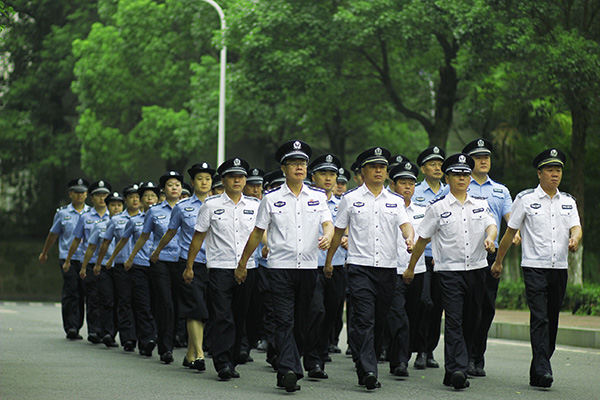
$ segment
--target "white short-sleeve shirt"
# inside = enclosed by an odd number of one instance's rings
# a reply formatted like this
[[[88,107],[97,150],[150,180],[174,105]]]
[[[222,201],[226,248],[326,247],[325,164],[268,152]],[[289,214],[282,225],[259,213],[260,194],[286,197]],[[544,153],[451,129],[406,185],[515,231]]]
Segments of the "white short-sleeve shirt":
[[[227,194],[222,194],[208,198],[199,210],[195,230],[201,232],[207,232],[205,243],[208,268],[232,269],[236,268],[249,237],[254,228],[260,200],[242,195],[239,201],[236,205]],[[255,268],[254,258],[247,264],[247,268]]]
[[[416,203],[411,201],[410,205],[406,209],[410,222],[416,232],[420,224],[424,217],[427,206],[425,205]],[[401,233],[399,233],[398,240],[398,250],[399,254],[398,257],[397,274],[402,275],[407,269],[411,254],[406,251],[407,247],[404,239]],[[424,273],[426,270],[425,257],[420,257],[414,269],[414,274]],[[415,234],[415,243],[418,238]]]
[[[433,201],[427,208],[426,212],[417,232],[421,238],[431,238],[433,257],[435,261],[434,271],[467,271],[487,267],[487,254],[484,243],[486,237],[485,232],[488,226],[496,224],[486,200],[467,195],[463,205],[450,193],[445,196]]]
[[[269,248],[269,254],[267,260],[268,267],[276,269],[316,269],[318,264],[318,240],[320,236],[319,229],[321,225],[327,221],[332,221],[332,216],[327,204],[327,198],[325,192],[319,189],[303,185],[299,196],[295,195],[285,183],[280,186],[265,193],[259,207],[256,223],[256,227],[267,230],[267,240]]]
[[[530,189],[520,193],[514,201],[512,210],[508,225],[511,229],[521,229],[522,267],[568,269],[568,246],[571,227],[581,226],[580,220],[575,199],[567,193],[557,191],[556,195],[552,199],[539,185],[534,189]]]
[[[359,187],[344,194],[339,206],[335,227],[341,229],[348,229],[348,250],[347,263],[364,266],[384,268],[396,268],[398,263],[398,236],[401,232],[398,227],[410,221],[406,212],[403,197],[384,188],[377,197],[364,184]]]

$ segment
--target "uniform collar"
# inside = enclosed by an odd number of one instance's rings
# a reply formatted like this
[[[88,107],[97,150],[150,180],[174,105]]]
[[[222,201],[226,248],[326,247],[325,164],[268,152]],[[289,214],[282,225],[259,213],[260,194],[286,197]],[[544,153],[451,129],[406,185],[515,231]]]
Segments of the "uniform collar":
[[[282,195],[290,195],[296,197],[296,196],[291,190],[287,184],[287,182],[286,182],[281,185],[282,187]],[[309,190],[305,184],[303,182],[302,187],[302,188],[298,197],[302,195],[310,196]]]
[[[379,195],[377,196],[374,195],[364,183],[363,183],[360,188],[361,192],[362,191],[362,196],[369,195],[373,198],[378,198],[382,196],[387,196],[390,192],[389,190],[384,187],[382,189]]]
[[[235,206],[236,205],[232,199],[228,196],[226,192],[224,192],[220,195],[221,200],[223,203],[224,204],[230,203],[230,204]],[[244,194],[242,192],[240,199],[241,200],[237,203],[240,205],[242,205],[246,204],[246,196],[242,195]]]
[[[535,190],[535,192],[538,196],[540,198],[546,197],[550,200],[550,196],[540,187],[542,186],[538,184],[538,185]],[[557,196],[560,197],[560,192],[557,187],[555,197]]]
[[[433,194],[436,195],[442,191],[444,189],[445,185],[440,179],[440,188],[437,194],[431,188],[428,183],[427,180],[423,180],[420,184],[424,185],[424,192],[429,191]]]
[[[449,191],[447,195],[445,195],[449,198],[450,204],[456,203],[461,204],[455,196]],[[465,203],[467,203],[468,202],[473,203],[473,198],[467,193]]]
[[[479,186],[483,186],[489,184],[491,185],[492,184],[492,180],[490,178],[488,174],[486,177],[486,181],[482,184],[480,185],[471,175],[471,179],[470,183],[473,184],[473,183]]]

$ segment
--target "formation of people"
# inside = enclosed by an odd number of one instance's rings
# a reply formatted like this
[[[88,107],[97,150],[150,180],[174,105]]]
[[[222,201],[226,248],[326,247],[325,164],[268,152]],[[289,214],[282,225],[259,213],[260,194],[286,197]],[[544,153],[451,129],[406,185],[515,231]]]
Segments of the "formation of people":
[[[189,184],[179,171],[168,171],[156,182],[133,183],[117,193],[105,179],[89,183],[80,177],[67,183],[71,203],[57,210],[39,260],[46,263],[49,250],[58,239],[59,261],[63,277],[62,320],[67,339],[78,341],[85,316],[88,342],[118,348],[117,335],[123,350],[151,358],[156,347],[161,363],[172,364],[174,347],[188,347],[182,365],[204,372],[209,353],[219,380],[241,377],[235,366],[251,361],[251,348],[265,349],[267,361],[277,372],[276,385],[291,393],[300,389],[300,378],[328,379],[325,367],[331,352],[341,352],[338,343],[345,309],[348,349],[354,363],[359,384],[372,391],[380,387],[378,363],[388,361],[390,374],[406,378],[413,353],[415,369],[440,368],[432,353],[439,343],[442,312],[445,316],[443,384],[460,390],[469,387],[469,376],[485,377],[485,354],[488,331],[494,317],[496,295],[506,253],[513,244],[522,246],[522,267],[531,319],[531,348],[530,386],[548,388],[554,383],[550,361],[555,347],[559,313],[566,289],[568,251],[576,251],[583,234],[574,197],[558,190],[567,156],[557,148],[546,149],[532,160],[540,184],[517,195],[513,202],[508,188],[490,179],[492,143],[482,138],[470,142],[462,152],[448,156],[436,145],[421,151],[415,164],[403,155],[393,156],[385,147],[372,147],[360,153],[348,171],[336,155],[327,153],[311,159],[313,149],[300,139],[283,143],[274,155],[281,168],[267,173],[238,157],[228,159],[215,169],[205,161],[188,168]],[[507,223],[507,231],[499,242],[498,233],[503,218]],[[352,171],[357,187],[347,191]],[[89,192],[92,206],[85,204]]]

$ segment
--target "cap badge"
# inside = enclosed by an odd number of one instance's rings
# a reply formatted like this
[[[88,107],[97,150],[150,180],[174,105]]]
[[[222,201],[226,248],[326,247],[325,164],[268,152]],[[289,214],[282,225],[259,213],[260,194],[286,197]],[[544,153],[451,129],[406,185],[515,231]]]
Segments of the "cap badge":
[[[458,158],[458,161],[461,163],[465,163],[466,161],[466,157],[464,155],[460,155]]]
[[[440,150],[436,145],[435,148],[434,146],[432,150],[433,152],[433,153],[437,154],[441,151]]]
[[[174,171],[170,171],[169,175],[174,176],[172,175],[176,175],[176,172]]]
[[[253,169],[252,171],[252,175],[255,176],[257,176],[259,173],[258,169]]]
[[[558,153],[556,149],[552,149],[550,152],[550,155],[553,157],[557,157],[558,155]]]
[[[377,147],[376,149],[375,147],[374,153],[376,156],[380,156],[382,155],[382,151],[381,148]]]
[[[403,160],[402,156],[398,155],[396,158],[396,162],[399,163],[401,163]]]
[[[78,185],[82,185],[83,184],[83,180],[82,179],[78,179],[77,183]]]
[[[104,187],[105,185],[103,181],[99,181],[98,186],[100,187]]]
[[[485,144],[483,140],[481,139],[479,139],[477,143],[478,147],[484,147]]]
[[[333,162],[333,158],[332,155],[328,154],[325,159],[326,162],[331,163]]]
[[[345,172],[343,168],[340,168],[339,170],[339,174],[343,175]]]
[[[412,166],[410,162],[407,162],[405,165],[405,170],[411,170]]]
[[[293,143],[293,147],[296,151],[297,150],[301,149],[301,145],[300,141],[296,141]]]
[[[241,164],[241,162],[239,158],[235,158],[233,162],[234,166],[240,166]]]
[[[205,161],[202,165],[202,168],[207,169],[208,167],[208,165]]]
[[[133,187],[134,190],[136,190],[140,187],[136,184],[134,184]]]
[[[113,192],[112,197],[118,197],[119,196],[118,192]]]

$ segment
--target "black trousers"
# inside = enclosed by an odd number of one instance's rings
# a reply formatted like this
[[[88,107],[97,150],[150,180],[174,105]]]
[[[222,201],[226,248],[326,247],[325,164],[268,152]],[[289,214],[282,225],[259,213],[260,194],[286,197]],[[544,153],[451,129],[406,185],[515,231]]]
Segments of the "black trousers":
[[[345,282],[344,266],[334,266],[334,270],[331,278],[325,278],[323,271],[323,266],[318,268],[316,284],[315,289],[310,307],[308,321],[309,329],[307,335],[306,349],[304,355],[303,361],[305,370],[309,371],[318,365],[324,369],[331,335],[337,322],[339,314],[340,307],[343,307]]]
[[[235,280],[235,269],[228,269],[210,268],[209,273],[209,290],[211,301],[211,318],[213,322],[212,331],[212,357],[216,372],[228,366],[231,370],[237,365],[242,341],[245,333],[245,326],[250,297],[255,283],[256,269],[248,269],[247,277],[244,283],[239,286]]]
[[[317,269],[292,270],[288,269],[271,269],[267,271],[271,291],[275,325],[274,338],[277,355],[278,376],[281,376],[292,370],[300,380],[303,376],[303,371],[300,356],[304,353],[308,323],[307,325],[309,311],[316,284]]]
[[[131,270],[125,271],[123,264],[115,264],[113,268],[114,281],[115,285],[117,324],[121,345],[130,340],[135,345],[137,337],[132,303],[133,295],[133,281],[131,277]]]
[[[251,349],[255,347],[258,341],[265,338],[263,326],[263,316],[264,314],[262,300],[262,296],[258,288],[258,284],[256,284],[258,272],[258,267],[247,271],[254,271],[255,284],[252,285],[252,288],[248,302],[248,310],[246,320],[244,337],[242,341],[241,351],[245,351],[249,354]]]
[[[71,329],[75,329],[78,333],[83,325],[85,309],[85,295],[84,282],[79,278],[80,265],[79,261],[72,260],[70,270],[66,272],[61,268],[64,263],[64,258],[59,261],[59,266],[63,279],[61,306],[63,326],[65,332]]]
[[[178,262],[159,261],[155,263],[151,263],[150,270],[150,274],[154,295],[154,306],[158,340],[158,353],[161,355],[168,351],[173,351],[173,343],[177,320],[175,316],[177,315],[177,302],[173,299],[178,299],[177,288],[177,276],[179,269]]]
[[[108,269],[104,266],[102,266],[100,273],[96,278],[98,295],[99,313],[100,336],[104,336],[108,334],[114,339],[116,335],[115,314],[115,286],[114,271],[112,268]]]
[[[476,367],[484,368],[485,364],[484,355],[486,350],[487,344],[488,333],[495,315],[495,305],[499,283],[499,279],[494,278],[491,274],[491,267],[496,258],[496,252],[492,253],[488,253],[487,259],[488,265],[485,269],[485,288],[480,316],[477,321],[473,340],[473,344],[470,349],[469,356],[469,360],[474,363]]]
[[[530,369],[530,379],[535,382],[542,376],[552,372],[550,360],[555,349],[560,309],[563,302],[567,284],[568,269],[551,269],[522,267],[527,300],[530,311],[530,338],[533,356]]]
[[[277,352],[275,348],[275,320],[271,287],[269,281],[269,272],[268,268],[261,265],[259,265],[257,273],[256,285],[261,295],[263,307],[263,322],[264,338],[268,341],[267,360],[271,361],[275,360],[277,356]]]
[[[425,273],[420,273],[415,275],[413,280],[406,290],[406,309],[409,322],[410,334],[410,344],[408,360],[412,352],[422,353],[427,351],[427,328],[429,320],[427,312],[428,306],[423,301],[422,293],[425,277]]]
[[[342,301],[335,317],[336,319],[335,323],[330,339],[330,345],[338,345],[339,341],[339,337],[344,325],[343,315],[344,313],[344,305],[346,301],[347,297],[347,271],[345,265],[339,271],[343,276]]]
[[[468,363],[468,349],[472,345],[475,327],[480,310],[483,297],[485,277],[485,268],[467,271],[443,271],[437,272],[443,296],[443,304],[445,315],[444,354],[444,359],[446,374],[448,376],[457,371],[467,373]]]
[[[432,257],[425,257],[427,270],[424,278],[423,291],[423,300],[428,306],[427,316],[428,320],[427,325],[426,351],[430,356],[438,345],[441,331],[441,321],[443,309],[442,300],[442,290],[440,286],[439,277],[433,270],[434,266]]]
[[[88,264],[86,268],[86,278],[83,280],[85,293],[86,313],[86,319],[88,331],[88,334],[94,334],[101,335],[102,331],[100,317],[100,309],[97,282],[97,277],[94,275],[93,270],[94,265]],[[81,267],[81,263],[74,264],[72,263],[71,268],[75,267],[78,274]]]
[[[134,264],[129,271],[130,277],[132,284],[132,304],[137,332],[138,345],[140,349],[144,348],[144,345],[150,341],[156,341],[156,323],[152,311],[151,281],[150,276],[150,267],[137,265]]]
[[[353,322],[354,327],[352,331],[353,355],[359,380],[368,372],[377,373],[377,359],[376,348],[380,348],[382,339],[393,297],[396,283],[396,268],[376,268],[349,264],[348,269],[348,284],[353,310]]]

